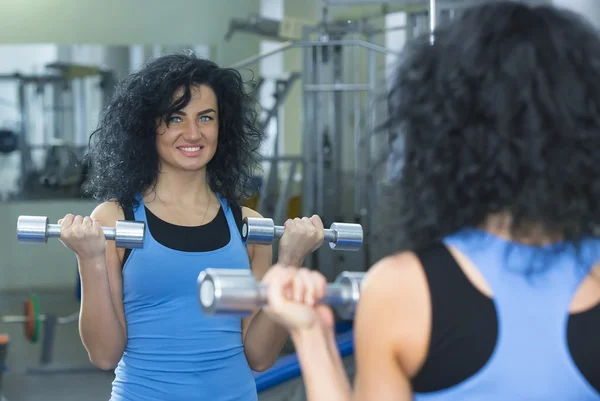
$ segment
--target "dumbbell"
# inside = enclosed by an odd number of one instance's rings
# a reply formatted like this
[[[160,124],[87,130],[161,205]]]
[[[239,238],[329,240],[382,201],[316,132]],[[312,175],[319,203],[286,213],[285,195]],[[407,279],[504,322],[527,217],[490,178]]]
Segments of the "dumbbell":
[[[60,237],[61,230],[61,226],[57,224],[49,224],[49,217],[41,216],[29,216],[23,215],[18,217],[17,228],[17,238],[20,243],[47,243],[48,238],[52,237],[56,238]],[[114,240],[118,248],[139,248],[143,246],[145,230],[145,223],[134,221],[117,221],[115,227],[102,227],[106,240]]]
[[[363,230],[361,224],[343,223],[334,222],[329,229],[324,229],[324,240],[328,241],[331,249],[346,251],[358,251],[362,245],[363,239]],[[242,237],[245,242],[252,244],[268,245],[272,243],[275,238],[279,238],[284,234],[285,226],[275,226],[274,221],[269,218],[246,217],[243,221],[242,230]]]
[[[244,317],[252,313],[252,311],[267,304],[267,289],[265,285],[259,284],[249,270],[208,268],[200,273],[197,280],[198,290],[198,297],[203,313],[207,315],[224,315]],[[342,272],[337,277],[335,281],[327,285],[326,296],[318,302],[330,305],[334,308],[341,319],[349,320],[353,318],[357,302],[359,301],[361,283],[366,273],[362,272]]]

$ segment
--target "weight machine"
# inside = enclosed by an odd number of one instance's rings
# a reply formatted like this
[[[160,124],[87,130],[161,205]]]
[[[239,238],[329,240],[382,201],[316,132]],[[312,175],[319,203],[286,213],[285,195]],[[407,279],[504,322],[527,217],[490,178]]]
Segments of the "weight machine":
[[[12,151],[19,151],[20,157],[17,194],[13,197],[24,198],[40,195],[41,188],[60,187],[72,187],[80,184],[81,172],[75,162],[87,146],[77,146],[75,142],[77,132],[74,106],[76,102],[82,105],[89,101],[87,92],[83,87],[75,88],[73,83],[89,78],[98,78],[98,86],[104,102],[111,96],[114,86],[114,73],[94,66],[86,66],[63,63],[53,63],[46,65],[48,72],[41,74],[0,74],[0,82],[16,82],[18,118],[18,126],[14,132],[10,129],[11,135],[3,134],[3,146]],[[50,121],[54,124],[50,132],[45,129],[42,143],[32,143],[30,137],[33,127],[33,115],[29,98],[33,94],[43,97],[41,114],[46,125]],[[41,158],[35,154],[48,151],[45,155],[46,160],[36,163]],[[50,88],[51,101],[45,98],[45,93]]]
[[[400,53],[376,44],[378,35],[386,31],[370,21],[373,17],[382,17],[388,12],[403,11],[407,13],[406,24],[392,29],[405,31],[407,40],[434,30],[437,25],[453,18],[461,9],[485,2],[480,0],[322,0],[321,20],[313,25],[286,18],[280,22],[259,17],[253,17],[246,21],[232,20],[228,37],[236,30],[282,41],[281,45],[269,51],[253,56],[234,64],[232,68],[244,68],[274,54],[297,48],[302,50],[302,96],[303,106],[302,155],[288,157],[297,159],[298,163],[287,171],[294,175],[299,166],[302,170],[302,215],[319,214],[326,227],[335,221],[351,221],[364,227],[364,241],[361,251],[351,257],[321,247],[305,261],[309,267],[320,270],[330,281],[343,270],[364,271],[384,255],[374,250],[379,241],[374,231],[377,225],[373,215],[379,199],[380,180],[385,179],[384,155],[397,133],[378,133],[377,127],[387,116],[387,103],[380,101],[386,91],[381,57],[388,55],[398,56]],[[382,5],[381,13],[367,17],[331,19],[329,8],[352,5]],[[282,223],[283,216],[279,212],[274,219],[277,223]],[[268,193],[264,189],[261,198]]]

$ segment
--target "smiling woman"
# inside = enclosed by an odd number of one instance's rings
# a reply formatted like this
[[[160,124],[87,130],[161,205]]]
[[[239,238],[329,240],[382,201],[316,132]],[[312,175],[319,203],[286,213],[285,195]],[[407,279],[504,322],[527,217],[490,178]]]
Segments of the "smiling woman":
[[[191,95],[189,103],[181,110],[177,111],[169,118],[161,121],[158,128],[157,151],[162,157],[162,174],[166,173],[170,167],[183,170],[196,171],[208,164],[215,154],[217,146],[219,128],[217,110],[217,99],[215,93],[209,86],[202,84],[191,88]],[[174,97],[180,98],[184,92],[180,90]]]
[[[208,60],[196,58],[193,54],[172,54],[151,61],[141,70],[127,77],[121,84],[113,100],[104,113],[99,127],[92,136],[93,146],[89,154],[95,173],[91,182],[93,195],[102,199],[116,199],[124,207],[138,205],[136,194],[151,188],[155,184],[159,168],[165,167],[159,162],[159,156],[165,155],[165,140],[176,137],[178,144],[171,143],[166,147],[187,145],[185,135],[197,135],[203,138],[199,145],[206,145],[207,135],[215,141],[211,154],[201,156],[212,188],[230,202],[236,202],[250,195],[248,190],[252,172],[257,165],[258,151],[263,139],[263,133],[257,129],[258,106],[253,96],[245,91],[243,79],[237,70],[222,68]],[[198,114],[212,108],[212,113]],[[196,128],[197,132],[189,131],[190,127]]]
[[[262,134],[257,128],[257,107],[236,70],[221,68],[211,61],[197,58],[192,54],[172,54],[153,60],[121,83],[92,136],[89,157],[94,173],[90,183],[93,195],[103,201],[88,217],[67,215],[61,222],[61,241],[77,255],[82,286],[80,334],[92,362],[103,369],[116,369],[111,401],[152,399],[173,400],[257,400],[253,371],[265,370],[275,362],[287,338],[287,331],[259,309],[247,318],[209,319],[202,314],[197,301],[196,280],[201,271],[209,267],[248,269],[260,280],[272,264],[272,248],[264,245],[245,245],[240,234],[243,217],[261,217],[258,213],[240,205],[246,194],[251,174],[256,165]],[[318,217],[286,222],[286,230],[279,243],[279,262],[299,267],[305,256],[323,242],[323,225]],[[111,226],[122,219],[146,222],[144,246],[131,251],[116,248],[113,243],[104,241],[101,226]]]

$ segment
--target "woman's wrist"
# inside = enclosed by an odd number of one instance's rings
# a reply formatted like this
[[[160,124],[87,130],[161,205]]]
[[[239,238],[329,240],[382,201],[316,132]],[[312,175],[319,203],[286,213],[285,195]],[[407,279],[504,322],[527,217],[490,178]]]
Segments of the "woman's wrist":
[[[290,252],[283,252],[279,255],[277,263],[286,266],[300,267],[302,266],[304,261],[304,257],[297,255],[295,255]]]
[[[295,348],[299,348],[307,346],[310,347],[314,342],[327,341],[328,336],[327,335],[326,330],[317,324],[312,325],[314,326],[301,328],[297,328],[290,330],[290,336],[294,343],[295,344]]]

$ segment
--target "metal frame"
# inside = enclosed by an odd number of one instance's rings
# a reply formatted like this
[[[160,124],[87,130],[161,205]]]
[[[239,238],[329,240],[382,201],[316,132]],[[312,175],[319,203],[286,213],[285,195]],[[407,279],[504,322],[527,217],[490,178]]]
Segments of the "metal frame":
[[[362,21],[327,22],[328,5],[369,4],[401,4],[424,5],[423,9],[409,14],[406,26],[407,40],[428,31],[433,33],[439,19],[451,18],[451,11],[480,3],[486,0],[466,0],[444,1],[428,0],[416,1],[322,0],[322,21],[314,26],[304,26],[302,40],[288,41],[273,49],[253,56],[234,64],[233,68],[243,68],[271,55],[293,48],[301,48],[303,60],[302,73],[303,121],[301,162],[303,169],[302,200],[302,215],[318,214],[326,227],[335,221],[353,221],[363,224],[364,239],[359,266],[352,266],[358,255],[354,252],[352,257],[345,260],[343,253],[335,253],[325,246],[314,252],[305,262],[307,266],[321,271],[328,279],[332,279],[342,270],[365,270],[375,262],[372,258],[369,243],[373,226],[370,215],[376,204],[376,173],[372,171],[375,161],[375,153],[388,142],[382,143],[379,135],[373,135],[377,118],[371,108],[376,103],[378,76],[376,68],[376,54],[400,54],[373,43],[374,36],[380,32]],[[354,161],[345,160],[348,155],[349,139],[353,139]],[[294,171],[293,167],[283,188],[286,193]],[[357,70],[362,60],[367,60],[362,71]],[[287,195],[280,193],[279,202],[283,202]],[[367,52],[366,58],[360,56],[360,51]],[[283,207],[278,203],[278,215]],[[354,133],[354,137],[349,137],[348,132]]]
[[[259,129],[265,131],[271,120],[275,118],[277,122],[277,128],[273,144],[273,151],[271,157],[265,158],[261,161],[269,163],[269,173],[267,179],[263,183],[258,201],[257,211],[263,215],[272,215],[273,219],[277,224],[281,223],[285,214],[285,207],[281,205],[283,195],[287,199],[291,190],[291,182],[293,175],[288,175],[288,181],[285,182],[284,187],[288,194],[282,194],[280,190],[279,179],[279,167],[282,162],[291,162],[291,170],[295,171],[297,163],[302,162],[300,158],[290,158],[280,157],[279,152],[280,135],[279,122],[279,111],[294,84],[300,77],[300,73],[292,73],[287,80],[277,80],[274,93],[275,103],[270,109],[266,111],[266,115],[260,125]]]

